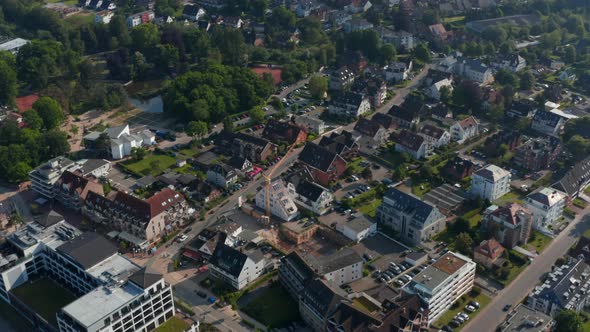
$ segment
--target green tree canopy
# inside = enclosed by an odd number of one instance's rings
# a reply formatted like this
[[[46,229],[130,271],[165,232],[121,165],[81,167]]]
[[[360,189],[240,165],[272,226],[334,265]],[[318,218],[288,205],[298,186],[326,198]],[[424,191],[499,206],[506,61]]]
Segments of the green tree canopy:
[[[321,75],[313,75],[310,79],[308,85],[309,86],[309,90],[313,98],[317,100],[324,98],[324,96],[328,89],[328,82],[327,78]]]
[[[583,324],[580,315],[576,312],[572,310],[561,310],[555,318],[556,324],[556,331],[563,332],[584,332]]]
[[[33,108],[38,114],[42,118],[43,122],[44,128],[49,130],[57,127],[61,124],[64,119],[64,115],[62,111],[61,107],[58,102],[50,97],[45,96],[40,98],[33,104]]]
[[[0,52],[0,105],[12,105],[17,94],[18,83],[14,57],[10,53],[1,51]]]

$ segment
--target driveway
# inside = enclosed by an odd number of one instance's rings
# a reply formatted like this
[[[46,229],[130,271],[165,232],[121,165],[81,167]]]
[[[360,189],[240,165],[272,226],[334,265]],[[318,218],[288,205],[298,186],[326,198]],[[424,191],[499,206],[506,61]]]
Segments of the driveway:
[[[581,236],[586,229],[590,228],[588,215],[590,212],[590,207],[588,207],[574,219],[567,228],[558,235],[552,242],[512,283],[497,294],[489,305],[483,309],[481,313],[473,318],[462,331],[467,332],[494,331],[497,326],[505,319],[506,313],[502,310],[504,306],[508,304],[515,305],[524,299],[539,282],[542,275],[550,270],[556,260],[566,254],[569,249]]]

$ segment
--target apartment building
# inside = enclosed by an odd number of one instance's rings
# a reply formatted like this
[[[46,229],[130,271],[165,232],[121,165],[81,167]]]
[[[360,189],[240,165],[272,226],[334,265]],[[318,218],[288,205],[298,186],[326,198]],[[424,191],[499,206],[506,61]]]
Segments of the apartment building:
[[[545,138],[537,138],[529,140],[517,148],[516,149],[513,162],[517,165],[529,171],[538,171],[552,167],[561,151],[561,141],[557,138],[549,136]]]
[[[483,224],[486,229],[490,231],[494,231],[495,238],[505,247],[510,249],[518,245],[524,245],[527,243],[530,236],[533,222],[533,216],[528,210],[518,203],[511,203],[504,206],[497,208],[492,212],[486,216]]]
[[[271,182],[269,190],[270,211],[272,215],[277,217],[282,220],[287,221],[291,221],[299,215],[299,211],[292,198],[287,187],[282,179],[278,178]],[[266,212],[267,191],[264,186],[256,193],[256,206]]]
[[[376,214],[376,220],[380,223],[392,228],[399,233],[401,237],[410,242],[417,245],[431,238],[445,229],[446,225],[446,218],[437,207],[426,202],[413,195],[398,190],[393,188],[386,193],[381,204],[378,208]]]
[[[456,141],[460,144],[464,143],[465,141],[478,135],[479,133],[479,122],[472,116],[459,121],[453,124],[450,129],[452,141]]]
[[[300,172],[297,172],[286,178],[287,186],[290,196],[292,197],[296,204],[319,215],[325,214],[330,208],[334,198],[332,193],[324,187],[314,182],[311,173],[304,169]]]
[[[226,245],[224,241],[218,241],[217,245],[209,261],[209,269],[211,276],[229,285],[237,290],[242,289],[262,275],[264,273],[265,263],[264,255],[259,251],[254,251],[245,253]]]
[[[328,107],[328,113],[334,115],[342,117],[348,117],[355,118],[367,113],[371,111],[371,105],[369,99],[366,95],[358,93],[352,92],[345,92],[335,97],[334,97],[331,103]]]
[[[55,330],[55,327],[48,327],[46,321],[39,318],[39,314],[24,306],[12,290],[38,277],[47,277],[80,296],[57,313],[58,331],[63,332],[83,331],[90,332],[109,330],[114,332],[135,331],[151,331],[174,315],[174,306],[171,287],[166,284],[161,275],[139,267],[117,252],[117,247],[101,236],[93,232],[83,233],[68,223],[57,213],[52,213],[27,224],[7,238],[7,243],[3,245],[0,261],[0,298],[16,307],[20,313],[36,327],[41,330]]]
[[[496,200],[510,191],[510,187],[511,173],[495,165],[489,165],[473,173],[471,179],[471,194],[490,201]]]
[[[555,324],[555,321],[549,316],[541,312],[535,310],[523,304],[519,304],[515,309],[511,311],[503,322],[499,325],[498,330],[500,332],[550,332]]]
[[[64,172],[68,170],[73,171],[82,167],[82,164],[73,161],[65,157],[60,156],[52,159],[39,166],[29,173],[29,178],[32,184],[31,187],[33,191],[49,199],[55,198],[54,186]]]
[[[555,189],[545,187],[538,191],[532,193],[527,196],[525,200],[525,208],[532,213],[534,223],[533,225],[536,229],[547,230],[550,228],[554,228],[555,224],[562,215],[564,209],[566,205],[567,195],[564,193]]]
[[[342,67],[331,74],[329,78],[329,90],[335,90],[339,91],[348,89],[353,83],[355,79],[354,73],[345,67]]]
[[[115,231],[119,232],[118,237],[140,247],[146,247],[158,241],[168,226],[173,227],[183,223],[188,216],[188,206],[183,195],[166,187],[165,189],[144,200],[123,192],[117,192],[107,198],[91,191],[87,196],[83,209],[83,214],[96,223],[101,224]]]
[[[54,190],[55,198],[58,201],[64,206],[76,211],[80,211],[89,192],[94,192],[100,195],[103,195],[103,186],[94,179],[83,177],[80,171],[70,172],[72,171],[65,171],[55,184]]]
[[[410,283],[402,288],[402,292],[412,295],[416,295],[420,297],[425,308],[429,310],[428,323],[430,324],[435,321],[445,312],[462,296],[468,293],[472,288],[474,284],[476,265],[470,258],[454,252],[447,252],[436,261],[418,274],[413,279]]]

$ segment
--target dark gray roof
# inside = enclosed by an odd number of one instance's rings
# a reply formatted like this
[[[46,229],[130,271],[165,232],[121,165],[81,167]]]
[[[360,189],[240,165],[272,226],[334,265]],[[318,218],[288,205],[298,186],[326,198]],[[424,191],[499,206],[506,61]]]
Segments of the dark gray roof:
[[[326,189],[317,184],[309,181],[304,181],[300,182],[296,189],[297,194],[298,194],[310,200],[315,202],[321,195],[324,191]]]
[[[112,256],[117,253],[117,248],[105,238],[94,232],[86,232],[78,237],[58,247],[56,250],[74,260],[85,269],[89,269],[107,258]]]
[[[48,227],[53,225],[59,222],[64,220],[64,217],[60,214],[52,210],[48,213],[43,215],[43,216],[36,220],[38,224],[39,224],[44,227]]]
[[[425,124],[419,131],[421,134],[438,139],[439,139],[444,135],[445,131],[444,129],[443,129],[429,124]]]
[[[316,144],[311,142],[306,144],[299,156],[299,160],[312,167],[325,172],[329,169],[332,163],[337,156],[337,154],[328,150],[327,149]]]
[[[219,241],[217,246],[210,259],[209,263],[237,278],[240,274],[249,256],[223,243],[223,241]]]
[[[364,135],[366,135],[373,138],[382,127],[380,123],[376,121],[364,118],[360,118],[353,129],[357,131]]]
[[[415,133],[411,132],[407,130],[402,130],[402,131],[399,135],[397,140],[397,144],[399,144],[410,150],[415,151],[419,150],[420,148],[424,143],[424,138],[421,136]]]
[[[349,105],[360,106],[365,97],[363,94],[351,92],[346,92],[337,96],[333,99],[334,104],[338,104]]]
[[[327,281],[320,279],[313,279],[304,289],[303,296],[301,300],[304,304],[313,308],[315,312],[319,313],[321,316],[326,317],[332,313],[346,296],[346,294],[340,289],[332,285]]]
[[[190,5],[185,5],[183,9],[183,15],[196,16],[198,13],[200,8],[198,5],[188,4]]]
[[[144,289],[149,287],[157,282],[162,279],[162,275],[158,273],[152,269],[148,267],[143,267],[130,276],[129,280]]]
[[[533,122],[542,122],[547,125],[554,127],[558,125],[562,117],[554,113],[545,111],[537,111],[533,117]]]
[[[84,175],[86,175],[107,164],[109,164],[109,161],[102,159],[89,159],[82,165],[81,170]]]
[[[392,207],[406,214],[412,214],[412,220],[421,224],[425,222],[433,211],[435,207],[423,201],[417,197],[406,193],[392,187],[385,195],[383,204],[387,203],[390,207],[389,201],[393,203]]]
[[[551,187],[562,191],[566,193],[570,196],[575,195],[590,179],[590,157],[587,158],[575,164],[560,180]]]
[[[320,275],[322,275],[336,271],[356,263],[362,264],[363,260],[361,256],[355,251],[349,248],[345,248],[332,254],[319,257],[308,255],[304,257],[308,265],[312,270]]]

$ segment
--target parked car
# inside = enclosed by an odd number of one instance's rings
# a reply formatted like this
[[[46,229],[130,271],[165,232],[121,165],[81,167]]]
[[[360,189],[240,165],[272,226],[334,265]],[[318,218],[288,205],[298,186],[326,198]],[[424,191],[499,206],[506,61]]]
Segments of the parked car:
[[[511,304],[507,304],[503,307],[503,311],[505,312],[509,311],[512,306]]]
[[[470,305],[477,309],[481,308],[480,307],[480,304],[476,301],[470,301],[469,304]]]
[[[446,332],[453,332],[453,329],[448,325],[446,325],[442,327],[442,330]]]
[[[202,298],[206,298],[207,296],[207,294],[205,292],[201,291],[197,291],[197,295]]]
[[[184,234],[182,234],[182,235],[178,237],[178,242],[184,242],[187,238],[188,240],[188,236]]]
[[[469,312],[473,312],[476,311],[476,308],[470,305],[467,305],[465,308],[465,310]]]
[[[186,234],[190,232],[191,230],[192,232],[192,227],[188,227],[182,232]]]
[[[212,304],[216,302],[217,300],[217,298],[213,296],[212,296],[208,298],[207,301]]]

